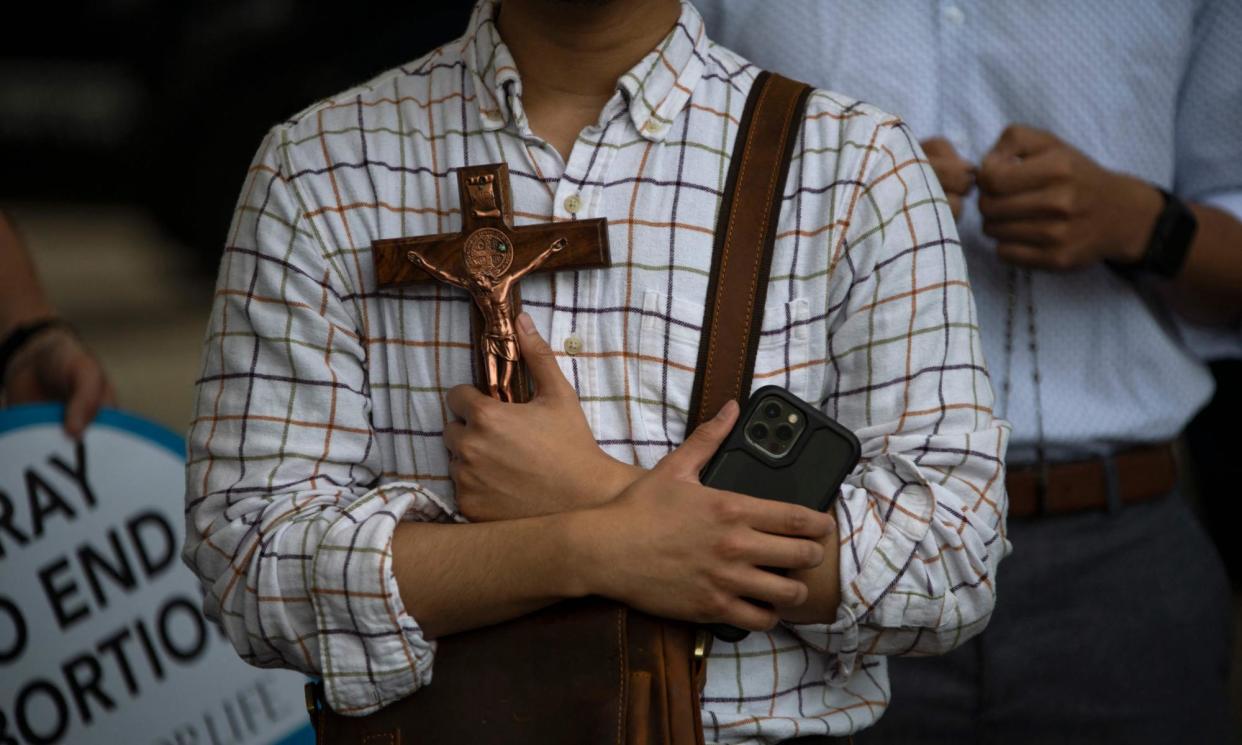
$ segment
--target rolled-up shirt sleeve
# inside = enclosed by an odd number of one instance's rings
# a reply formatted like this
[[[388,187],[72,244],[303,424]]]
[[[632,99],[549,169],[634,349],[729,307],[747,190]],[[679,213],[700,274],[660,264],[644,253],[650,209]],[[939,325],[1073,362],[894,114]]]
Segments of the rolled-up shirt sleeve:
[[[278,128],[267,137],[250,167],[224,252],[206,340],[193,422],[188,437],[185,561],[203,582],[205,614],[218,621],[242,658],[260,667],[288,667],[323,676],[330,705],[343,714],[366,714],[429,682],[435,647],[403,606],[393,574],[391,538],[401,520],[444,521],[456,518],[450,503],[414,482],[391,482],[380,485],[379,458],[372,429],[364,351],[351,303],[304,214],[282,158],[283,132]]]
[[[918,144],[903,123],[890,117],[865,132],[856,125],[846,152],[857,152],[837,179],[852,182],[837,208],[842,228],[829,247],[835,271],[850,275],[835,294],[836,317],[830,329],[830,374],[821,408],[854,431],[862,444],[862,460],[843,485],[834,511],[839,526],[841,603],[834,623],[791,626],[805,643],[836,656],[832,678],[843,685],[862,655],[940,654],[960,644],[985,627],[995,603],[997,563],[1011,550],[1005,536],[1006,501],[1003,459],[1010,427],[992,415],[993,395],[980,344],[975,306],[948,202]]]

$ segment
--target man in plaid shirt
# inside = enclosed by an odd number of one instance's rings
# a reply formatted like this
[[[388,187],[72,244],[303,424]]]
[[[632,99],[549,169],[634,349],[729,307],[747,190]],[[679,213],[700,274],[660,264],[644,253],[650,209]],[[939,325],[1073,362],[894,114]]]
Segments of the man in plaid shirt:
[[[705,488],[695,476],[738,415],[732,404],[688,437],[685,424],[698,348],[716,220],[738,120],[757,69],[707,39],[696,10],[673,0],[584,3],[482,0],[461,40],[300,113],[270,132],[250,170],[225,249],[189,441],[186,560],[204,582],[206,612],[220,621],[241,655],[255,665],[292,667],[322,676],[330,705],[342,714],[368,714],[431,683],[436,638],[512,618],[565,598],[600,594],[665,617],[737,625],[757,631],[738,644],[713,645],[702,712],[709,742],[776,742],[799,736],[849,733],[876,721],[889,697],[883,654],[939,654],[980,631],[994,606],[996,565],[1006,553],[1003,458],[1008,427],[992,416],[992,392],[980,351],[974,306],[947,202],[916,142],[899,120],[844,96],[818,90],[811,96],[784,195],[754,374],[755,385],[780,384],[856,432],[864,450],[831,515]],[[458,230],[455,168],[499,161],[509,164],[517,224],[606,216],[613,261],[611,268],[525,278],[518,337],[539,391],[530,404],[497,403],[472,389],[469,296],[439,284],[379,291],[369,245],[375,239]]]

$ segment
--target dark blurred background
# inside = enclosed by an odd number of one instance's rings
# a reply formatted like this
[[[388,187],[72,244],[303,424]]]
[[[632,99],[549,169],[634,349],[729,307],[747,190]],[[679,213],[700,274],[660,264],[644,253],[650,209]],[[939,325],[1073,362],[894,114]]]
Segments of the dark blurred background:
[[[250,160],[267,128],[312,103],[417,57],[461,34],[473,4],[467,0],[430,3],[360,0],[345,5],[284,0],[207,1],[112,0],[92,3],[23,4],[21,21],[9,14],[0,53],[0,206],[13,213],[54,302],[98,353],[117,388],[120,405],[183,432],[190,417],[201,340],[210,306],[211,285],[232,210]],[[1242,409],[1242,361],[1215,363],[1219,389],[1214,403],[1197,418],[1184,441],[1191,492],[1198,494],[1201,513],[1229,567],[1235,590],[1242,591],[1242,549],[1232,535],[1231,505],[1242,482],[1242,436],[1235,420]],[[1235,658],[1235,700],[1242,703],[1241,644]]]
[[[347,4],[260,0],[166,2],[161,0],[111,0],[107,2],[24,4],[21,24],[7,23],[0,67],[0,202],[67,201],[138,206],[148,211],[166,235],[187,247],[202,266],[213,269],[248,162],[266,129],[317,100],[364,81],[386,69],[414,59],[458,35],[465,26],[472,4],[465,0],[436,3],[359,0]]]
[[[6,5],[0,54],[0,206],[13,217],[53,303],[101,358],[123,406],[183,433],[190,419],[202,337],[210,308],[212,286],[232,212],[251,159],[267,129],[314,102],[365,81],[461,35],[472,7],[470,0],[430,3],[360,0],[347,5],[276,0],[103,0],[102,2],[22,3],[20,16]]]

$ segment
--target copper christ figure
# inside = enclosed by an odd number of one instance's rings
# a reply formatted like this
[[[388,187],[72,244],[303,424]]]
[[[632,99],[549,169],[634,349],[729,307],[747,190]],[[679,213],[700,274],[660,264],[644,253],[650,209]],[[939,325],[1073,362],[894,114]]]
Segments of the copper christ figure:
[[[557,238],[543,251],[517,270],[510,272],[514,252],[503,232],[491,228],[480,228],[468,237],[463,248],[462,262],[466,269],[463,276],[432,265],[416,250],[408,250],[407,258],[442,282],[459,287],[470,293],[483,317],[484,327],[481,340],[487,392],[502,401],[511,401],[513,374],[520,358],[510,294],[513,283],[540,267],[551,255],[560,251],[568,244],[565,238]]]

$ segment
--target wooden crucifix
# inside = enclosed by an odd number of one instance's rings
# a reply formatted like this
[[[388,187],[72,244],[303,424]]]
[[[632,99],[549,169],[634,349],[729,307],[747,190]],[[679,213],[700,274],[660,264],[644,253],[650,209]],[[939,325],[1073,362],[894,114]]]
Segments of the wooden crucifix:
[[[517,280],[534,272],[609,266],[610,262],[606,218],[512,226],[512,202],[506,163],[464,167],[457,171],[463,229],[458,233],[376,240],[372,244],[378,287],[392,287],[416,282],[439,281],[467,290],[473,299],[472,334],[476,356],[476,384],[485,393],[505,402],[526,402],[531,395],[529,376],[521,362],[514,323],[521,306]]]

